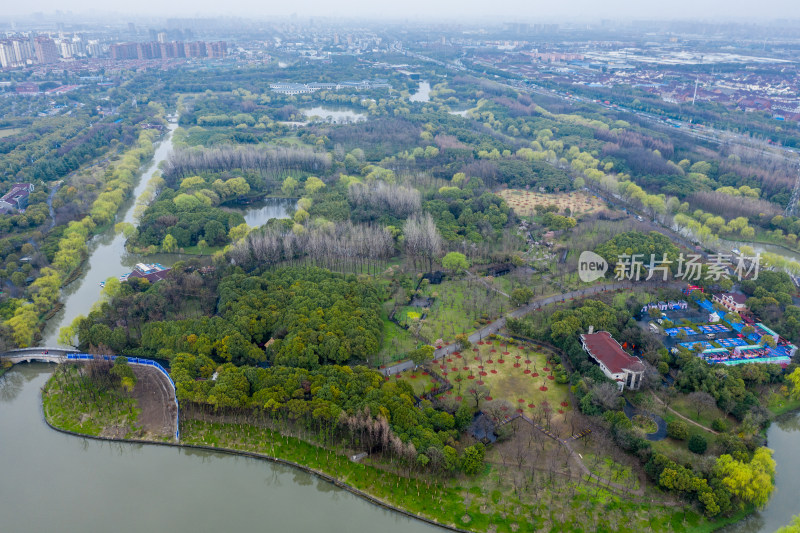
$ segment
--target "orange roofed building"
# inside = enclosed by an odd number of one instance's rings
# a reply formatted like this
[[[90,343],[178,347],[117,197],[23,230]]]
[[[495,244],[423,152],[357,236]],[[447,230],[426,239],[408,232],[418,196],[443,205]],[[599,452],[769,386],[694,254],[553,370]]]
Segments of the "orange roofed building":
[[[621,390],[627,388],[635,390],[640,388],[645,368],[643,363],[637,358],[626,352],[607,330],[594,333],[580,334],[581,341],[584,349],[600,366],[605,375],[616,382]]]

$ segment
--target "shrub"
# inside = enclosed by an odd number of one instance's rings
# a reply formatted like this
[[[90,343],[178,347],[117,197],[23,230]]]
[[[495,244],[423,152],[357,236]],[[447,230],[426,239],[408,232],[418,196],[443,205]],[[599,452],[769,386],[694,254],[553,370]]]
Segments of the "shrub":
[[[667,428],[667,435],[672,438],[679,440],[684,440],[688,438],[689,434],[688,425],[683,421],[679,420],[675,420],[668,423]]]
[[[721,418],[717,418],[712,421],[711,428],[719,432],[723,432],[727,431],[728,427],[727,422]]]
[[[703,435],[695,434],[689,439],[688,444],[688,449],[692,452],[696,454],[702,454],[706,452],[707,446],[707,440]]]

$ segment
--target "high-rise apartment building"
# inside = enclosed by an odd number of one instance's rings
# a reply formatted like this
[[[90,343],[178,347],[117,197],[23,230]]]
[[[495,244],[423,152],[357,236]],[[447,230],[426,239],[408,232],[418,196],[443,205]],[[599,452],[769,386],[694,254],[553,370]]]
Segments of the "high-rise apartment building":
[[[50,38],[45,36],[37,36],[34,41],[34,49],[39,63],[44,64],[54,63],[58,61],[59,57],[59,54],[54,41]]]

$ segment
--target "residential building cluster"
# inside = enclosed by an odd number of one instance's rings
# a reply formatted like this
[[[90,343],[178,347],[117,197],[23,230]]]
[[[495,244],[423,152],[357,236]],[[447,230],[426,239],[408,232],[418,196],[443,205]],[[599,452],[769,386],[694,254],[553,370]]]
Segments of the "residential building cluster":
[[[152,41],[150,42],[136,42],[112,44],[109,48],[109,57],[114,60],[134,60],[157,59],[190,58],[205,58],[220,59],[227,56],[227,45],[224,41],[210,42],[199,41],[189,42],[181,42],[177,41],[169,42]]]
[[[99,57],[104,53],[98,39],[86,39],[81,35],[77,34],[69,36],[62,34],[55,38],[48,35],[29,35],[17,35],[0,40],[0,68],[16,68],[37,65],[46,65],[55,63],[63,59],[70,59],[82,57]]]

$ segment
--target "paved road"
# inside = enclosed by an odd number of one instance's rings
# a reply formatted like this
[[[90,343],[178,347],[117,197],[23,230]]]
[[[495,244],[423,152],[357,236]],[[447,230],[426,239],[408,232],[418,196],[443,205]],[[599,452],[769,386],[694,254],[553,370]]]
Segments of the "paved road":
[[[635,285],[640,286],[663,287],[667,286],[681,288],[685,287],[685,282],[660,282],[656,283],[642,282],[634,283],[630,281],[623,281],[600,285],[590,286],[565,293],[536,299],[529,303],[520,307],[469,335],[469,341],[475,343],[501,330],[506,324],[507,317],[520,318],[538,309],[551,304],[577,298],[582,298],[603,292],[620,289],[631,288]],[[379,370],[382,374],[389,376],[415,367],[414,361],[404,361]],[[434,355],[434,360],[440,359],[458,350],[457,344],[451,344],[435,350]]]
[[[627,418],[631,420],[638,414],[642,414],[644,416],[649,416],[657,424],[657,429],[655,432],[646,434],[645,437],[648,441],[659,441],[665,439],[667,436],[667,423],[662,417],[656,414],[643,411],[637,408],[626,399],[623,411]]]

